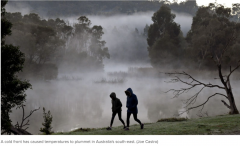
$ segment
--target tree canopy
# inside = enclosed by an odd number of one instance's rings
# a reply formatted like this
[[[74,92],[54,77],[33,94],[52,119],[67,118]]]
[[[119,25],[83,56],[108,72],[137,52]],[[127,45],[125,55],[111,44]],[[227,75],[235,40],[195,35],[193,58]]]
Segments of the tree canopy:
[[[190,45],[192,52],[195,52],[195,56],[199,65],[199,68],[204,67],[211,67],[215,65],[211,58],[217,58],[221,60],[221,64],[229,66],[230,64],[234,64],[237,62],[240,52],[239,48],[236,47],[239,46],[239,38],[240,34],[238,33],[240,24],[234,21],[230,21],[231,15],[231,8],[224,8],[224,6],[217,4],[209,4],[209,7],[202,7],[197,11],[196,15],[193,19],[193,22],[190,30],[187,35],[186,39]],[[225,48],[229,48],[228,52]],[[223,57],[223,53],[225,54]]]
[[[46,79],[55,79],[57,76],[59,67],[65,67],[69,70],[76,69],[79,71],[83,71],[92,68],[92,69],[103,70],[103,66],[102,62],[103,58],[109,58],[108,48],[105,46],[106,42],[102,39],[103,31],[103,27],[97,25],[91,26],[91,21],[85,16],[80,16],[77,23],[72,26],[66,23],[65,21],[58,18],[45,20],[46,19],[40,19],[40,15],[33,13],[27,14],[22,16],[20,12],[14,13],[6,13],[6,18],[14,24],[12,30],[12,35],[6,38],[6,42],[9,44],[14,44],[20,46],[20,50],[25,53],[26,61],[23,72],[19,75],[24,76]]]
[[[148,39],[147,37],[149,56],[151,60],[151,64],[155,67],[160,67],[170,61],[173,62],[177,62],[178,60],[180,44],[180,36],[181,34],[180,25],[174,22],[175,14],[171,14],[171,10],[168,6],[164,5],[158,10],[158,11],[154,13],[152,18],[153,24],[151,24],[148,30]]]

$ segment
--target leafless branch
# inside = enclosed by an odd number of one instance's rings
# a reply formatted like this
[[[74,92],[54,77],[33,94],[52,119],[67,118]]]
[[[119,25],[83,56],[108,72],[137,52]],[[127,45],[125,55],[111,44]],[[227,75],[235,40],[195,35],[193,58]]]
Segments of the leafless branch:
[[[17,129],[21,129],[25,126],[29,125],[29,119],[24,125],[24,121],[28,118],[36,111],[40,109],[40,107],[37,109],[31,110],[29,115],[26,117],[25,118],[25,113],[24,106],[26,105],[22,105],[16,108],[22,108],[23,113],[22,120],[20,126],[18,122],[17,123],[15,126]]]
[[[216,93],[208,97],[206,101],[203,103],[199,105],[188,108],[187,110],[183,111],[180,113],[178,114],[180,115],[184,113],[189,112],[191,110],[202,106],[202,109],[199,111],[203,111],[201,110],[203,109],[205,104],[209,101],[209,99],[217,95],[225,96],[226,98],[226,96],[220,93]]]
[[[227,77],[226,84],[228,82],[232,73],[240,67],[240,61],[239,59],[238,64],[232,71],[231,66],[230,67],[230,72]]]
[[[28,119],[27,123],[23,124],[22,127],[27,126],[25,125],[29,125],[29,121]]]
[[[188,99],[185,101],[186,106],[184,108],[188,107],[190,104],[194,104],[195,103],[197,98],[200,93],[205,87],[201,88],[201,90]]]
[[[224,75],[223,78],[226,78],[228,76]],[[214,79],[221,79],[216,77],[215,77]]]
[[[221,100],[225,106],[229,108],[230,109],[232,108],[223,100]]]
[[[208,84],[201,82],[197,80],[193,77],[187,73],[183,71],[183,72],[167,73],[164,74],[171,75],[181,75],[185,76],[189,79],[191,79],[191,82],[187,82],[182,80],[177,76],[175,76],[175,79],[173,79],[167,83],[170,83],[181,82],[190,86],[194,86],[193,87],[197,86],[202,85],[206,87],[212,88],[216,87],[220,89],[225,89],[225,88],[218,85],[216,85],[209,83]]]
[[[18,121],[17,124],[15,126],[17,129],[19,126]]]
[[[40,107],[37,109],[31,110],[29,115],[25,118],[23,119],[25,120],[31,116],[34,112],[40,109]],[[28,120],[27,124],[29,122]]]
[[[175,89],[171,89],[165,92],[166,93],[171,92],[169,91],[173,91],[174,97],[172,98],[176,98],[180,95],[184,93],[189,91],[191,89],[195,87],[197,85],[193,85],[195,86],[192,86],[188,88],[182,88],[178,90]]]
[[[28,127],[24,129],[25,131],[30,127]]]
[[[167,73],[165,74],[172,75],[176,75],[175,78],[170,80],[168,83],[173,83],[180,82],[190,86],[190,87],[183,88],[179,89],[171,89],[164,93],[167,93],[171,91],[173,92],[174,96],[173,98],[177,98],[178,97],[182,94],[187,92],[195,87],[199,86],[203,86],[198,92],[189,98],[185,100],[184,101],[185,107],[183,108],[186,108],[195,103],[199,95],[203,90],[203,89],[207,87],[210,88],[216,87],[221,89],[225,89],[225,88],[218,85],[216,85],[209,83],[208,84],[201,82],[197,80],[193,77],[185,72],[176,72],[172,73]],[[181,75],[185,76],[192,81],[188,82],[190,81],[185,81],[183,80],[178,76],[177,75]],[[217,93],[213,95],[220,95],[226,97],[226,98],[228,97],[223,94],[219,93]],[[201,112],[204,107],[205,103],[201,105],[199,105],[203,107],[202,108],[200,111]],[[190,107],[189,110],[194,108],[195,107]],[[198,105],[196,108],[199,107]],[[208,101],[207,99],[206,103]]]

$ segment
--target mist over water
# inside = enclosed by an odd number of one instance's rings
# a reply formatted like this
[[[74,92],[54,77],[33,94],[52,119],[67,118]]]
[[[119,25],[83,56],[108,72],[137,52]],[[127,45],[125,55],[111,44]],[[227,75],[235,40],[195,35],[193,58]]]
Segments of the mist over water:
[[[147,36],[144,37],[143,34],[144,27],[153,23],[151,19],[154,12],[139,12],[132,15],[125,15],[103,16],[87,16],[91,21],[93,25],[101,25],[103,28],[104,34],[102,38],[106,41],[106,45],[109,49],[110,59],[105,59],[104,62],[105,67],[105,71],[126,71],[130,67],[151,67],[150,61],[148,55],[147,46]],[[175,22],[180,24],[184,37],[191,28],[192,16],[188,14],[182,13],[177,13],[173,11],[176,15]],[[76,18],[66,19],[70,24],[76,22]],[[136,35],[135,29],[139,30],[138,31],[138,38]]]
[[[132,15],[98,16],[87,16],[91,21],[93,25],[102,25],[104,33],[102,40],[106,40],[106,46],[109,48],[110,58],[103,61],[104,65],[104,73],[86,73],[72,72],[67,74],[61,67],[58,73],[58,79],[49,81],[37,81],[29,79],[33,89],[27,90],[26,104],[25,111],[25,115],[35,108],[41,107],[41,109],[34,113],[30,118],[29,133],[38,134],[43,122],[43,112],[42,108],[45,107],[46,111],[50,110],[53,117],[52,127],[55,132],[66,131],[76,128],[100,128],[109,126],[111,118],[111,100],[109,96],[111,92],[115,92],[117,96],[121,101],[123,105],[122,110],[122,117],[126,124],[126,96],[124,92],[127,88],[131,87],[138,98],[138,117],[143,123],[156,122],[158,119],[172,117],[180,111],[183,107],[182,100],[188,98],[199,90],[198,88],[191,91],[186,94],[183,94],[180,98],[172,99],[173,93],[164,93],[170,89],[178,89],[182,87],[182,84],[172,84],[164,82],[171,79],[158,71],[156,75],[143,74],[134,76],[109,76],[108,72],[123,72],[130,73],[129,67],[146,67],[150,68],[151,66],[148,56],[146,37],[142,35],[144,26],[152,24],[151,18],[154,12],[147,12],[145,13],[136,13]],[[216,97],[211,99],[204,109],[207,111],[209,116],[228,113],[228,109],[221,103],[222,97]],[[192,16],[177,12],[175,21],[181,25],[184,37],[191,26]],[[240,92],[237,87],[240,85],[239,80],[232,81],[233,93],[235,95],[237,107],[240,107]],[[204,90],[199,96],[196,105],[205,101],[208,96],[215,93],[216,89]],[[207,74],[200,74],[196,76],[202,81],[220,84],[220,82],[215,80]],[[22,110],[14,110],[11,115],[13,123],[20,120],[22,115]],[[95,83],[104,79],[109,80],[123,79],[124,83],[109,84],[111,83]],[[80,16],[68,18],[59,18],[66,20],[71,24],[75,23]],[[194,110],[188,114],[182,115],[190,118],[195,118],[198,110]],[[118,126],[122,125],[116,115],[113,126]],[[131,116],[130,125],[137,124]],[[138,31],[136,35],[136,27]],[[171,70],[173,70],[169,64]],[[165,72],[163,69],[161,72]]]
[[[159,119],[173,117],[183,108],[182,100],[186,99],[195,94],[201,88],[196,88],[186,94],[184,94],[178,98],[173,98],[172,92],[164,93],[170,89],[178,89],[185,86],[182,84],[174,84],[165,82],[171,79],[163,74],[159,74],[158,78],[145,75],[146,76],[124,77],[124,83],[120,84],[95,83],[94,82],[106,77],[108,80],[116,78],[103,73],[101,74],[97,74],[73,75],[69,75],[69,80],[60,80],[36,82],[32,81],[33,89],[26,92],[27,96],[25,111],[25,115],[35,108],[41,107],[41,109],[33,114],[30,118],[29,132],[36,134],[40,134],[39,130],[43,121],[43,114],[42,107],[45,107],[47,111],[50,110],[53,117],[53,121],[52,125],[55,132],[66,131],[76,128],[100,128],[109,126],[112,112],[111,109],[111,100],[109,96],[111,92],[115,92],[117,96],[121,101],[123,105],[122,108],[122,117],[126,124],[126,96],[124,92],[127,88],[131,87],[138,98],[138,118],[144,123],[155,122]],[[221,103],[221,100],[225,100],[224,97],[216,96],[207,103],[204,108],[203,113],[207,112],[208,116],[213,116],[228,113],[228,109]],[[214,89],[205,89],[199,96],[195,104],[196,105],[203,103],[208,97],[216,92],[225,93]],[[232,81],[233,91],[235,98],[237,107],[240,107],[240,100],[239,98],[240,92],[237,87],[240,85],[239,80],[235,81]],[[11,116],[13,121],[20,121],[22,113],[22,110],[16,110]],[[220,81],[212,80],[207,75],[196,77],[206,83],[210,82],[220,84]],[[187,114],[182,115],[183,117],[194,118],[198,118],[198,109],[194,110]],[[113,126],[120,126],[122,125],[117,116],[116,115]],[[130,120],[130,125],[139,123],[134,121],[132,116]],[[80,80],[71,80],[71,78],[77,78]]]

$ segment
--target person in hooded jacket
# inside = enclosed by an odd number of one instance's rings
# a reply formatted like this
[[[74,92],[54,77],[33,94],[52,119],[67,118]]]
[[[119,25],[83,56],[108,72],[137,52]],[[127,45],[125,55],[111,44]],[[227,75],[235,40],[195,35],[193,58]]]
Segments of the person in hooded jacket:
[[[138,111],[137,104],[138,106],[138,101],[137,97],[133,92],[131,88],[128,88],[125,92],[125,93],[127,96],[127,100],[126,107],[128,108],[127,113],[127,128],[126,126],[125,130],[129,130],[129,126],[130,122],[129,120],[132,113],[133,114],[134,120],[140,124],[141,129],[143,129],[144,125],[145,124],[142,124],[140,120],[137,117]]]
[[[121,113],[122,109],[121,111],[122,104],[120,100],[120,99],[117,98],[115,93],[113,91],[110,95],[110,97],[112,100],[112,116],[111,120],[110,127],[107,128],[107,130],[111,130],[112,129],[112,125],[115,117],[117,113],[119,118],[119,119],[122,123],[124,125],[123,129],[127,128],[126,127],[124,122],[121,117]]]

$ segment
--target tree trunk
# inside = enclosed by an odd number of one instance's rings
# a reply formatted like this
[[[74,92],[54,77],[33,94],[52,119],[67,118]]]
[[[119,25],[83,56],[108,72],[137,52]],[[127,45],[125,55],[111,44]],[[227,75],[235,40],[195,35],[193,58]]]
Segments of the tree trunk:
[[[239,112],[236,106],[232,91],[230,90],[232,89],[227,89],[228,101],[229,99],[230,106],[230,110],[229,114],[239,114]]]
[[[230,110],[229,114],[239,114],[239,112],[236,106],[234,98],[231,87],[230,81],[229,77],[228,79],[225,83],[221,70],[221,65],[218,65],[219,76],[222,83],[224,85],[227,96],[227,98],[229,102],[229,104],[231,105],[227,106]]]

